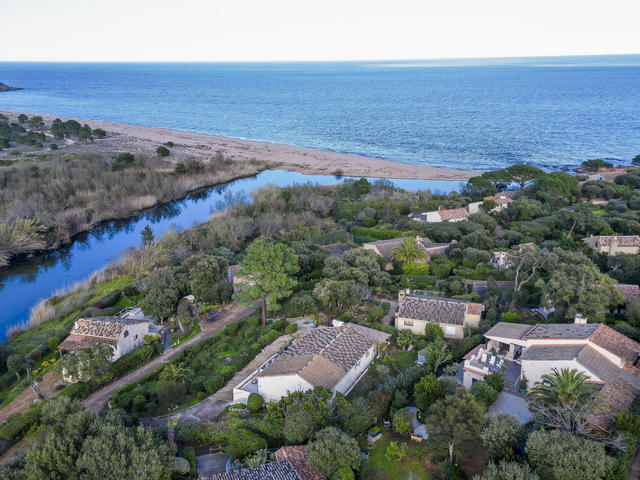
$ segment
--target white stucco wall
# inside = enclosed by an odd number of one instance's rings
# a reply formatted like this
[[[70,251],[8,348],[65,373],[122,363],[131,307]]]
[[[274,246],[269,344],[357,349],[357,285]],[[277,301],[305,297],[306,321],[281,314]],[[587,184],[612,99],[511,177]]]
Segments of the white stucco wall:
[[[395,322],[395,328],[398,330],[408,330],[417,335],[425,335],[425,328],[428,323],[436,323],[441,327],[446,338],[464,338],[464,327],[459,325],[453,325],[422,320],[412,319],[400,317],[396,317]],[[455,330],[455,333],[449,333],[449,329]]]
[[[258,392],[266,402],[271,402],[278,401],[289,393],[296,391],[305,391],[313,388],[313,385],[296,374],[294,375],[283,375],[264,377],[258,377]]]
[[[149,323],[146,322],[135,324],[127,325],[120,336],[116,350],[111,360],[114,361],[144,344],[144,336],[149,334]],[[124,334],[128,331],[128,335]]]
[[[551,373],[554,368],[559,370],[564,369],[575,369],[590,376],[590,380],[594,382],[601,382],[601,380],[586,369],[575,360],[563,361],[545,361],[523,360],[521,362],[521,375],[526,377],[528,382],[528,388],[530,388],[537,382],[541,380],[542,375]]]
[[[334,388],[333,391],[345,394],[352,388],[355,383],[366,370],[375,358],[376,354],[376,347],[374,344],[361,358],[359,362],[352,368]]]
[[[470,389],[473,383],[473,380],[481,381],[484,380],[485,374],[481,373],[474,370],[465,368],[463,372],[463,385],[466,389]]]

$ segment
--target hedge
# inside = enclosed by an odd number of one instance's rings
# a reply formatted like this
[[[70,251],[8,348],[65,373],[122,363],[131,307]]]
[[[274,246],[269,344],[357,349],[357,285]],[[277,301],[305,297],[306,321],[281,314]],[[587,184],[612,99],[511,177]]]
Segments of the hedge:
[[[371,237],[378,240],[386,240],[406,236],[410,233],[397,230],[386,230],[354,226],[350,228],[350,232],[354,235],[362,237]]]
[[[158,342],[154,342],[143,346],[125,355],[118,359],[110,366],[115,375],[120,376],[141,366],[147,363],[155,356],[162,352],[162,345]]]
[[[114,290],[97,301],[90,306],[102,309],[115,305],[120,298],[122,294],[122,290]]]
[[[0,424],[0,439],[13,443],[25,433],[35,424],[39,421],[41,404],[39,404],[32,407],[25,413],[11,416],[7,420]]]
[[[320,235],[316,238],[316,242],[320,245],[328,245],[336,243],[346,243],[348,240],[348,233],[344,230],[339,230],[337,231],[327,232]]]

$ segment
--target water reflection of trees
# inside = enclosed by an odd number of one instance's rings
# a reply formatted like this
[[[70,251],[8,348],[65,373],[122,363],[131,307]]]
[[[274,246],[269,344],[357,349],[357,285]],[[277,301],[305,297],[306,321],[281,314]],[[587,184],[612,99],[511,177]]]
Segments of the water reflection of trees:
[[[70,268],[70,257],[71,245],[66,245],[54,251],[48,251],[33,255],[20,257],[10,265],[0,269],[0,289],[4,288],[6,282],[17,278],[22,282],[29,283],[35,281],[39,274],[54,267],[61,262],[65,269]]]

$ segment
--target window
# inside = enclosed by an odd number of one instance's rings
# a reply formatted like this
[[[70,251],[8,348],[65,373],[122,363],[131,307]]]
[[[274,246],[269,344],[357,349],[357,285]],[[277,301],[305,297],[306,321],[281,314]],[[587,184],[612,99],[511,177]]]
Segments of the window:
[[[358,362],[357,360],[356,366],[360,366],[361,362],[360,359]]]
[[[414,322],[412,321],[406,320],[405,319],[403,324],[406,326],[413,326],[414,324]]]
[[[127,330],[125,330],[124,335],[125,339],[129,334],[129,331]]]
[[[134,338],[134,340],[137,340],[138,339],[138,335],[136,334]]]
[[[451,336],[455,336],[456,334],[456,328],[452,326],[446,326],[445,329],[445,334]]]

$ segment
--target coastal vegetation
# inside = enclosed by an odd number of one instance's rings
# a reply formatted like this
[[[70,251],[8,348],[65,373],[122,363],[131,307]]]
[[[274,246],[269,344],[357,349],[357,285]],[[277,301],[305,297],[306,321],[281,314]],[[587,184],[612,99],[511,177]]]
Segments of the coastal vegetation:
[[[122,442],[105,439],[105,458],[116,456],[122,444],[131,445],[129,456],[141,455],[139,445],[149,445],[149,454],[160,470],[136,474],[163,478],[175,474],[172,457],[178,450],[190,462],[202,448],[223,451],[245,467],[270,461],[270,452],[283,445],[308,444],[309,464],[332,478],[477,478],[565,479],[578,470],[588,479],[624,480],[640,434],[638,410],[618,413],[608,427],[593,434],[592,414],[600,404],[599,393],[576,371],[556,371],[531,388],[529,404],[536,417],[523,426],[514,416],[486,416],[504,387],[501,375],[489,375],[465,391],[454,378],[465,355],[484,341],[482,334],[498,322],[537,323],[536,309],[546,306],[548,323],[565,323],[579,314],[608,325],[635,340],[640,340],[640,299],[625,298],[617,283],[640,283],[638,254],[604,255],[581,241],[591,235],[640,235],[640,196],[633,186],[636,169],[621,170],[615,181],[595,180],[562,172],[549,173],[524,165],[472,178],[462,192],[445,195],[401,190],[384,181],[351,180],[327,187],[300,185],[284,188],[269,186],[254,192],[251,197],[227,195],[222,213],[183,231],[171,231],[158,239],[146,228],[138,248],[132,248],[91,282],[45,301],[33,317],[33,325],[13,332],[6,344],[0,344],[1,393],[4,409],[34,384],[44,386],[44,376],[57,374],[51,365],[57,345],[67,336],[74,321],[100,310],[139,305],[179,339],[193,338],[210,311],[234,302],[258,307],[258,313],[229,324],[209,338],[191,345],[165,364],[114,392],[110,399],[111,409],[98,418],[79,409],[78,416],[61,414],[53,427],[49,410],[65,407],[151,360],[163,348],[154,340],[110,365],[98,361],[75,376],[81,381],[45,392],[44,401],[22,409],[0,424],[1,449],[8,449],[26,436],[38,439],[3,473],[9,478],[63,471],[71,460],[78,478],[94,470],[87,456],[111,429],[114,415],[121,419]],[[253,396],[247,405],[231,405],[210,421],[162,425],[159,437],[143,427],[134,427],[136,420],[179,412],[222,390],[236,374],[276,341],[288,340],[310,324],[330,325],[333,320],[354,323],[391,333],[389,344],[380,346],[378,357],[347,397],[319,386],[307,392],[293,392],[274,403]],[[441,328],[427,327],[422,335],[393,330],[389,313],[400,289],[424,289],[433,295],[482,303],[484,313],[477,329],[466,329],[461,339],[445,339]],[[409,213],[468,206],[472,201],[480,204],[479,211],[458,222],[428,223],[411,220]],[[372,250],[361,248],[365,242],[401,238],[390,263]],[[451,244],[442,252],[426,257],[415,243],[416,236]],[[483,202],[513,183],[520,187],[506,208]],[[138,156],[106,160],[109,174],[137,169]],[[415,420],[425,426],[430,437],[421,444],[411,441]],[[509,251],[510,266],[499,270],[492,262],[492,252]],[[231,265],[240,281],[235,294],[227,276]],[[195,312],[185,305],[185,295],[194,295]],[[61,433],[76,432],[64,445]],[[369,448],[368,438],[381,438]],[[131,478],[124,466],[121,478]]]
[[[55,247],[67,242],[76,234],[89,230],[107,220],[126,218],[150,207],[184,197],[189,192],[259,172],[263,167],[257,162],[234,162],[217,152],[207,161],[184,158],[165,159],[169,151],[165,146],[158,147],[158,156],[103,151],[99,141],[108,134],[102,129],[92,129],[73,120],[64,122],[56,118],[48,127],[40,116],[30,117],[22,115],[12,122],[6,117],[0,119],[0,150],[14,148],[0,157],[0,268],[21,255]],[[92,143],[88,150],[77,151],[72,148],[76,143]],[[43,146],[54,139],[56,147],[46,151]]]

